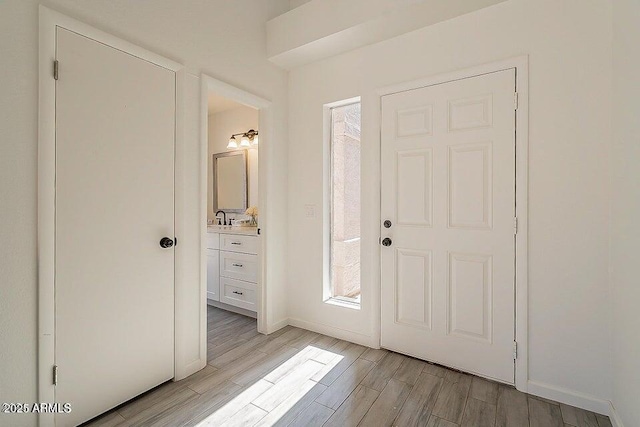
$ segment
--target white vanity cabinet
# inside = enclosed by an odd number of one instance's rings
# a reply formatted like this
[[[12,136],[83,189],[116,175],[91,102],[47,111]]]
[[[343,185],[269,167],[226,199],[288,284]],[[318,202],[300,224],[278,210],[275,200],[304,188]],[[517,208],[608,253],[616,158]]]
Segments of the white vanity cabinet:
[[[257,286],[259,270],[258,255],[258,236],[244,233],[240,234],[228,233],[213,233],[209,232],[207,243],[207,299],[255,312],[257,301]]]
[[[220,301],[220,281],[219,240],[219,234],[215,233],[207,233],[207,247],[206,251],[207,261],[207,299],[215,301]]]

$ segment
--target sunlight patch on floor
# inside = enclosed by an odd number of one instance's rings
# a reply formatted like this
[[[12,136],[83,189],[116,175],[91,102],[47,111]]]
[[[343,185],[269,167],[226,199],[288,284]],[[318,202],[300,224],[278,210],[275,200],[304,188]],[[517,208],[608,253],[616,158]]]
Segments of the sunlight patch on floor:
[[[285,361],[199,423],[196,427],[218,427],[230,423],[237,425],[242,425],[246,422],[253,425],[260,426],[272,425],[278,421],[312,390],[324,376],[328,373],[342,360],[344,356],[330,351],[309,345]]]

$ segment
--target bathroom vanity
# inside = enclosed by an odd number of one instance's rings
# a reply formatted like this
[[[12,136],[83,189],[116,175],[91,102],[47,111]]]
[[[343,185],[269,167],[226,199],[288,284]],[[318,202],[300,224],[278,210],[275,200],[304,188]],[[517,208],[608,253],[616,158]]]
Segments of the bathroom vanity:
[[[254,227],[241,227],[219,226],[208,226],[207,239],[207,299],[209,304],[234,311],[233,308],[238,308],[251,312],[254,316],[257,309],[257,287],[259,268],[258,256],[259,240],[258,229]]]

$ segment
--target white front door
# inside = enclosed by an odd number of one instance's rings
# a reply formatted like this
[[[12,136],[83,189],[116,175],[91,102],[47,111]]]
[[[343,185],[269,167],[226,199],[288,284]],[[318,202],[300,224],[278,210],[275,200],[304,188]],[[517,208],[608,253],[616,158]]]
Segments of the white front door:
[[[381,346],[392,350],[508,383],[514,383],[514,277],[515,247],[514,242],[515,188],[515,69],[502,71],[384,96],[382,100],[382,152],[381,237],[389,239],[381,249]]]
[[[72,413],[56,415],[56,426],[77,425],[149,389],[174,377],[174,248],[161,248],[159,243],[162,237],[174,237],[175,73],[129,54],[65,29],[58,27],[56,42],[59,77],[56,87],[55,356],[59,379],[55,391],[56,402],[71,404]]]

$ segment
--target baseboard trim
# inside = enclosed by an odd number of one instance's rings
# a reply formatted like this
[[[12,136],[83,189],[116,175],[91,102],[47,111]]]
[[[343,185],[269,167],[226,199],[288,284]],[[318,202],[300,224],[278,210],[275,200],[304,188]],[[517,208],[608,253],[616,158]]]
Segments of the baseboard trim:
[[[613,427],[624,427],[624,425],[621,418],[612,402],[609,402],[609,417]]]
[[[176,375],[173,379],[174,382],[184,379],[206,367],[207,363],[206,358],[204,359],[197,359],[193,361],[183,368],[181,373],[179,375],[176,371]]]
[[[286,318],[277,322],[267,325],[267,329],[266,333],[269,334],[273,333],[289,325],[289,320],[290,319]]]
[[[573,406],[607,416],[611,413],[611,405],[610,401],[602,399],[577,391],[560,387],[553,385],[536,381],[530,380],[528,382],[527,392],[530,394]]]
[[[378,344],[374,342],[373,337],[366,335],[326,325],[293,318],[289,318],[289,324],[293,326],[322,334],[372,348],[379,348]]]

